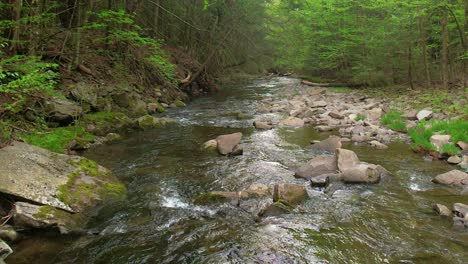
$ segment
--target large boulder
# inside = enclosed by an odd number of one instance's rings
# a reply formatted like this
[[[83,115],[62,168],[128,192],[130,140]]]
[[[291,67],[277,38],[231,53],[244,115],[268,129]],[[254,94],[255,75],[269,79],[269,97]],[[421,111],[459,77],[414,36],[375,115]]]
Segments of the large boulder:
[[[75,101],[88,104],[91,107],[96,109],[97,108],[98,100],[98,88],[95,86],[93,86],[81,83],[77,83],[77,84],[72,87],[71,86],[70,92],[71,98],[72,96]]]
[[[345,183],[377,183],[380,181],[382,173],[386,170],[379,165],[361,163],[361,164],[341,171],[342,175],[342,178]]]
[[[239,132],[237,133],[236,133],[225,135],[218,136],[216,139],[218,152],[222,155],[230,155],[239,144],[242,138],[243,134]]]
[[[337,149],[341,148],[342,144],[341,142],[341,138],[336,136],[330,136],[329,138],[313,145],[311,149],[323,151],[334,153],[336,149]]]
[[[289,184],[286,183],[282,184],[278,184],[274,186],[273,197],[273,201],[276,202],[285,202],[289,205],[294,206],[300,203],[309,198],[308,194],[304,186],[303,185],[293,184]]]
[[[303,120],[299,118],[293,117],[288,117],[280,122],[279,125],[280,127],[295,128],[300,128],[304,126],[305,124]]]
[[[300,178],[307,179],[324,174],[336,173],[338,169],[337,164],[336,158],[333,156],[329,156],[323,155],[314,158],[308,162],[304,165],[298,168],[295,173],[295,177]]]
[[[88,209],[95,206],[101,202],[111,199],[124,197],[126,192],[125,186],[118,181],[108,170],[92,161],[81,157],[58,154],[20,142],[15,142],[10,146],[0,149],[0,192],[13,197],[22,201],[26,201],[49,208],[60,209],[57,217],[64,218],[76,216],[76,219],[85,220],[83,216],[87,213]],[[85,221],[79,221],[81,225]]]
[[[344,171],[354,167],[360,164],[360,161],[356,153],[350,150],[342,149],[337,149],[336,152],[337,162],[337,166],[340,171]]]
[[[66,99],[60,98],[53,98],[45,103],[45,109],[48,119],[54,122],[58,122],[62,125],[67,125],[71,123],[78,118],[83,114],[83,110],[81,106],[74,102]]]
[[[463,172],[458,170],[453,170],[451,171],[437,176],[432,180],[434,183],[453,186],[462,187],[468,187],[468,173]]]
[[[432,118],[433,114],[433,112],[429,110],[422,110],[418,112],[416,116],[419,121],[428,120]]]
[[[430,139],[431,144],[435,146],[437,150],[440,150],[445,144],[449,144],[451,137],[450,135],[432,135]]]

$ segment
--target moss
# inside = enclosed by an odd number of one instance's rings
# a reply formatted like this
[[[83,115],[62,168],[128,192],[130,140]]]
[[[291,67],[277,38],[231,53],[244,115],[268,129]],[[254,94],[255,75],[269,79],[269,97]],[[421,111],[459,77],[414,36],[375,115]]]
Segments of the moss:
[[[382,124],[395,131],[403,132],[407,131],[405,123],[405,120],[403,116],[403,112],[393,109],[391,109],[382,117],[381,122]]]
[[[126,114],[119,112],[98,112],[90,114],[84,116],[80,123],[84,127],[91,125],[95,126],[95,129],[91,132],[98,135],[103,136],[113,130],[124,127],[130,125],[132,121]]]
[[[165,110],[164,105],[163,107],[160,103],[156,103],[157,106],[156,109],[157,112],[161,113],[165,112]]]
[[[177,107],[186,107],[186,104],[180,100],[175,100],[174,103]]]
[[[208,192],[210,193],[205,193],[200,195],[195,199],[194,203],[200,205],[205,205],[218,203],[222,203],[229,202],[231,199],[223,195],[216,193]]]
[[[29,134],[23,133],[18,136],[28,143],[51,151],[59,153],[64,153],[68,146],[71,141],[76,140],[80,144],[85,145],[94,141],[95,137],[87,132],[86,132],[84,128],[79,126],[71,126],[67,127],[62,127],[53,129],[49,131],[42,131],[37,133]]]
[[[62,210],[56,208],[51,206],[41,206],[36,214],[32,215],[37,219],[47,221],[57,221],[58,225],[64,227],[68,231],[79,230],[85,223],[87,219],[87,216],[83,214],[72,214]]]
[[[86,159],[82,159],[77,162],[71,162],[78,167],[74,172],[69,175],[67,183],[58,187],[58,191],[57,198],[74,209],[85,207],[94,201],[110,198],[124,198],[126,194],[126,189],[124,185],[116,181],[111,173],[100,169],[98,164],[93,161]],[[92,177],[93,183],[77,183],[77,180],[81,177]]]

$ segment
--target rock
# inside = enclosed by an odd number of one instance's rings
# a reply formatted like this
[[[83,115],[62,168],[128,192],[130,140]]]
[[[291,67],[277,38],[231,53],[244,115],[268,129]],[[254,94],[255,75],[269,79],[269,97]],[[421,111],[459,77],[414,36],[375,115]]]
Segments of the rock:
[[[16,231],[13,227],[14,226],[6,225],[2,225],[4,226],[0,226],[0,240],[15,241],[18,237],[18,235]]]
[[[231,156],[239,156],[243,155],[243,150],[244,152],[243,146],[242,144],[238,144],[238,146],[237,144],[229,155],[229,156],[233,157]]]
[[[429,110],[422,110],[418,112],[417,116],[417,120],[421,121],[424,120],[428,120],[432,118],[433,114],[433,112]]]
[[[237,192],[233,192],[213,191],[215,192],[211,192],[200,195],[195,199],[194,203],[198,205],[207,205],[221,203],[225,203],[229,202],[234,205],[238,206],[240,202],[239,195]]]
[[[450,135],[432,135],[430,139],[431,144],[435,146],[437,150],[440,150],[445,144],[449,144],[451,137]]]
[[[139,99],[136,99],[135,101],[130,104],[129,109],[133,115],[138,116],[143,116],[148,114],[147,110],[147,106],[145,102]]]
[[[328,186],[330,182],[330,178],[333,177],[337,178],[340,177],[339,174],[325,174],[317,176],[311,178],[310,180],[312,188],[313,187],[326,187]]]
[[[98,102],[98,88],[95,86],[85,85],[82,83],[78,83],[70,90],[70,94],[73,99],[78,102],[90,104],[89,105],[94,108],[97,108]]]
[[[457,146],[462,150],[462,153],[467,153],[468,151],[468,143],[462,141],[458,141],[460,142],[457,142]]]
[[[314,128],[320,132],[328,132],[333,130],[333,128],[329,126],[324,125],[318,126],[317,126]]]
[[[161,128],[166,126],[167,125],[172,124],[177,122],[173,119],[167,118],[157,118],[148,114],[137,119],[136,121],[138,128],[142,129]]]
[[[105,201],[112,199],[120,199],[126,196],[126,190],[124,185],[120,183],[110,171],[90,160],[81,157],[64,155],[52,152],[20,142],[14,142],[13,145],[0,149],[0,192],[17,197],[23,201],[34,203],[38,207],[52,209],[60,213],[54,214],[59,218],[73,218],[73,224],[70,228],[78,228],[86,222],[86,214],[87,210]],[[50,217],[50,221],[55,220]]]
[[[216,150],[217,148],[218,143],[217,140],[210,140],[206,142],[203,145],[203,149],[208,150]]]
[[[289,117],[283,120],[279,123],[279,127],[296,128],[300,128],[304,126],[305,124],[303,120],[299,118],[293,117]]]
[[[186,107],[186,104],[180,100],[176,100],[175,102],[174,100],[174,105],[178,107]]]
[[[418,120],[418,119],[417,115],[419,113],[415,110],[411,110],[407,111],[401,116],[409,120],[415,121]]]
[[[354,135],[362,135],[366,130],[367,129],[363,126],[359,125],[358,126],[352,127],[351,130],[351,134]]]
[[[453,211],[455,216],[466,219],[468,216],[468,205],[460,203],[455,203],[453,206]]]
[[[454,165],[458,164],[462,162],[462,159],[458,156],[450,156],[452,157],[448,158],[447,162],[450,164],[454,164]]]
[[[249,198],[257,198],[264,197],[268,196],[272,194],[272,192],[271,188],[266,185],[259,183],[255,183],[251,185],[244,191],[247,194]]]
[[[342,137],[341,140],[342,143],[347,143],[351,142],[351,139],[344,137]]]
[[[412,129],[410,128],[415,128],[417,125],[416,121],[408,120],[405,122],[405,126],[407,130]]]
[[[289,205],[284,203],[280,202],[276,202],[272,204],[268,205],[259,212],[258,215],[260,217],[267,217],[278,216],[291,213],[294,209]]]
[[[242,137],[242,133],[238,132],[239,133],[235,133],[227,135],[218,136],[216,139],[218,152],[222,155],[228,155],[233,152],[235,147],[240,143]]]
[[[337,167],[339,171],[344,171],[356,166],[360,164],[360,161],[356,153],[350,150],[342,149],[337,149],[336,151]]]
[[[149,113],[162,113],[166,110],[165,109],[161,104],[157,103],[150,103],[148,104],[147,105],[147,109]]]
[[[446,217],[450,217],[451,216],[451,212],[447,206],[439,204],[434,204],[433,207],[433,209],[438,215]]]
[[[351,141],[359,143],[362,142],[366,142],[370,140],[370,137],[366,135],[354,135],[351,137]]]
[[[260,121],[254,121],[253,126],[257,129],[269,130],[273,128],[269,123]]]
[[[285,202],[292,206],[294,206],[300,203],[309,198],[309,197],[305,188],[303,185],[284,183],[286,184],[278,184],[274,186],[273,197],[273,201],[276,202],[280,202],[278,201]]]
[[[378,141],[374,140],[374,141],[369,142],[370,145],[375,148],[380,149],[388,149],[388,146]]]
[[[349,119],[355,121],[357,119],[358,115],[356,114],[350,114],[348,117]]]
[[[341,143],[341,138],[336,136],[330,136],[329,138],[313,145],[311,149],[323,151],[334,153],[336,149],[337,149],[341,148],[342,144]]]
[[[317,101],[313,102],[310,106],[310,107],[315,108],[323,108],[327,106],[328,105],[327,102],[323,101]]]
[[[80,117],[83,113],[83,109],[76,103],[72,101],[65,99],[54,98],[45,103],[45,109],[49,120],[60,123],[62,125],[67,125],[72,123],[76,119]]]
[[[464,187],[468,186],[468,174],[464,172],[457,170],[452,170],[452,171],[436,176],[432,181],[435,183],[440,184],[447,185],[451,186]]]
[[[169,105],[165,103],[161,103],[161,106],[165,107],[163,108],[168,108],[169,106]]]
[[[333,156],[327,156],[323,155],[314,158],[308,162],[304,165],[298,168],[295,172],[295,177],[298,178],[309,179],[313,177],[321,175],[326,174],[336,173],[338,169],[337,164],[336,158]]]
[[[382,115],[383,110],[380,108],[375,108],[368,111],[367,112],[367,118],[372,121],[376,121],[380,119]]]
[[[7,257],[13,253],[13,251],[9,245],[7,243],[0,239],[0,262],[3,262]]]
[[[336,119],[344,119],[344,115],[341,114],[341,113],[334,111],[333,111],[329,113],[329,116]]]
[[[107,142],[113,142],[118,141],[122,139],[121,135],[120,135],[116,133],[108,133],[105,137],[104,141]]]
[[[341,171],[342,175],[342,178],[345,183],[378,183],[381,178],[381,174],[384,170],[380,165],[366,164],[362,163],[358,165],[350,168],[347,168]]]
[[[47,213],[40,212],[45,209],[43,208],[53,209],[53,207],[40,206],[22,202],[16,202],[14,208],[15,208],[13,217],[16,227],[26,228],[45,229],[51,228],[58,227],[58,219],[52,217],[48,218]],[[66,212],[62,212],[65,214],[70,216],[72,215]]]

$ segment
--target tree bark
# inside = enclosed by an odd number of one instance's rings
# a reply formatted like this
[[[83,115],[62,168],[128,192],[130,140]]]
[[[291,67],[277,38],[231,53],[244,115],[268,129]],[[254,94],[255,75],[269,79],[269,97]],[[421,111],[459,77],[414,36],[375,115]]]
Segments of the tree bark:
[[[160,0],[155,0],[154,8],[153,21],[153,37],[157,37],[159,24],[160,6]]]
[[[425,20],[424,16],[420,16],[419,19],[420,42],[420,45],[422,49],[422,55],[424,70],[425,80],[427,88],[432,87],[432,83],[431,79],[430,70],[428,63],[427,48],[427,37],[425,29]]]
[[[444,8],[442,11],[442,19],[441,23],[442,31],[442,73],[443,89],[447,90],[449,81],[448,78],[449,73],[448,72],[448,14],[447,9]]]
[[[11,1],[13,8],[13,13],[14,17],[15,25],[13,29],[12,43],[10,48],[13,53],[17,54],[20,48],[20,22],[21,16],[22,0],[11,0]]]
[[[413,76],[412,61],[412,50],[411,43],[408,48],[408,79],[411,89],[414,90]]]

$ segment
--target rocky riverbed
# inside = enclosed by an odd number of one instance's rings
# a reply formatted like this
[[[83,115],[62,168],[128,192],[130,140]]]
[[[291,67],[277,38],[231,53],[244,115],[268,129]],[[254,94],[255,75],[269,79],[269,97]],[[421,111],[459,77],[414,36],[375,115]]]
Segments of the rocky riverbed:
[[[381,125],[379,120],[389,107],[386,102],[354,93],[347,94],[301,85],[298,79],[273,78],[225,88],[219,95],[196,100],[187,107],[167,111],[164,116],[178,121],[165,127],[133,132],[120,140],[88,150],[84,156],[109,168],[128,189],[126,198],[106,203],[92,214],[86,226],[74,235],[36,234],[21,238],[11,245],[15,253],[6,259],[12,263],[68,263],[75,261],[86,263],[168,263],[179,262],[202,263],[250,262],[267,263],[367,262],[378,263],[434,261],[438,263],[463,263],[467,256],[468,237],[464,227],[467,217],[466,174],[462,168],[436,160],[429,160],[409,149],[407,134],[395,132]],[[76,205],[51,204],[66,210],[76,210]],[[31,206],[38,206],[45,201],[36,202]],[[84,181],[90,180],[85,172]]]

